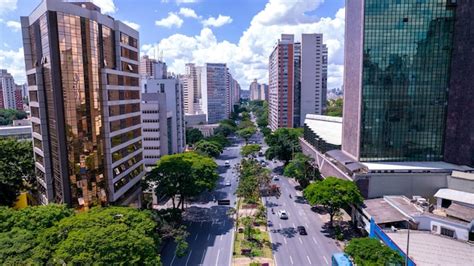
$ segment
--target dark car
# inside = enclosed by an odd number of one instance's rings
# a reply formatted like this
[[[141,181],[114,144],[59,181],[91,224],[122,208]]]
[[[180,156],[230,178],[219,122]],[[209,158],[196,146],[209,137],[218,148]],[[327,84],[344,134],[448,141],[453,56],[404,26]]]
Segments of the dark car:
[[[297,227],[297,231],[298,231],[300,235],[307,235],[307,234],[306,230],[304,226],[299,226]]]

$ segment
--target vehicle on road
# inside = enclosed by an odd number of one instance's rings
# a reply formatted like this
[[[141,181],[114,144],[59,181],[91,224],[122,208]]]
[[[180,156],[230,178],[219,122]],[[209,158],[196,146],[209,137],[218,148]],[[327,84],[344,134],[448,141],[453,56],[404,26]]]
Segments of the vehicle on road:
[[[268,220],[267,225],[269,226],[267,227],[272,227],[273,225],[272,221]]]
[[[307,234],[306,230],[304,226],[297,226],[297,230],[300,235],[307,235]]]
[[[224,164],[226,167],[230,167],[230,163],[227,159]]]
[[[334,253],[331,258],[331,265],[334,266],[353,266],[353,265],[347,254],[340,252],[336,253]]]
[[[259,156],[263,156],[264,155],[262,151],[261,150],[258,154]]]
[[[226,181],[225,184],[225,186],[231,186],[231,182],[230,181]]]
[[[279,177],[275,175],[274,177],[273,175],[273,181],[279,181]]]
[[[284,210],[279,210],[278,213],[279,218],[282,219],[288,219],[288,216],[286,211]]]

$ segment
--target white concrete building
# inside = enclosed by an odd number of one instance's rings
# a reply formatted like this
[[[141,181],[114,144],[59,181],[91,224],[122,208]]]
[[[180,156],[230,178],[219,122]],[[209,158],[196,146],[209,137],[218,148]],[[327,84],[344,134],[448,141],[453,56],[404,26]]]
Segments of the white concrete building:
[[[300,113],[300,124],[303,125],[307,114],[323,114],[326,106],[327,80],[327,62],[328,50],[325,44],[323,44],[323,34],[302,34],[301,49],[301,61],[300,78],[301,82]]]
[[[0,104],[0,110],[1,108],[8,109],[16,109],[16,101],[15,97],[16,85],[14,81],[13,76],[4,69],[0,69],[0,95],[1,99]]]
[[[228,93],[227,78],[227,69],[226,64],[220,63],[206,63],[201,72],[201,84],[202,106],[203,112],[207,114],[207,123],[212,124],[228,118],[230,113]]]

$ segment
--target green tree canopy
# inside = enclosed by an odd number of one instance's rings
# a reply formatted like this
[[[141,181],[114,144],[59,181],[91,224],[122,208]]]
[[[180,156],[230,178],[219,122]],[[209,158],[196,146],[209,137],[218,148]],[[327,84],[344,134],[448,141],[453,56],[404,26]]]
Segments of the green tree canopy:
[[[246,143],[247,143],[250,138],[256,133],[256,128],[254,127],[246,127],[248,128],[241,129],[237,131],[237,133],[240,137],[244,139]]]
[[[330,224],[332,227],[334,215],[338,213],[340,209],[348,206],[352,204],[362,204],[363,199],[358,188],[352,181],[340,179],[335,177],[327,177],[326,179],[310,184],[304,191],[304,196],[311,205],[322,205],[326,210],[330,216]]]
[[[345,252],[352,257],[357,265],[369,266],[388,265],[403,265],[403,258],[400,254],[383,244],[379,240],[368,238],[353,238],[344,249]]]
[[[201,140],[205,138],[204,137],[202,133],[199,129],[195,128],[187,128],[186,131],[186,143],[190,145],[192,145]]]
[[[0,139],[0,205],[5,205],[10,206],[15,202],[17,197],[22,190],[29,189],[33,178],[34,178],[34,166],[33,149],[31,141],[20,141],[13,139]]]
[[[343,111],[343,100],[342,98],[338,98],[336,99],[328,100],[326,110],[326,115],[331,116],[342,117]]]
[[[265,141],[269,146],[265,154],[267,159],[271,159],[276,158],[283,161],[287,164],[292,158],[294,153],[300,152],[301,150],[299,143],[299,138],[302,134],[302,129],[284,128],[279,128],[269,135],[265,136]]]
[[[26,112],[13,109],[0,109],[0,125],[11,125],[14,119],[15,120],[19,120],[27,118],[27,116]]]
[[[218,157],[221,153],[223,151],[223,147],[217,142],[213,141],[201,140],[195,144],[195,150],[197,153],[213,157]]]
[[[286,176],[295,178],[301,186],[304,188],[308,186],[311,180],[313,180],[319,176],[318,170],[312,166],[312,162],[313,162],[312,158],[307,156],[302,153],[296,153],[294,157],[284,169],[284,175]]]
[[[184,210],[184,202],[186,198],[196,196],[207,190],[212,190],[215,186],[218,179],[217,168],[217,164],[209,157],[200,155],[194,152],[187,152],[185,153],[163,156],[158,162],[156,167],[147,175],[145,180],[149,187],[154,188],[157,195],[163,195],[172,198],[173,207],[176,207],[175,202],[175,197],[179,194],[180,198],[177,207],[181,206]]]
[[[257,202],[262,190],[268,190],[270,185],[271,181],[270,173],[268,169],[262,167],[257,161],[250,159],[243,159],[241,162],[240,174],[240,178],[239,185],[236,192],[239,197],[243,197],[246,202],[253,203]]]
[[[261,149],[261,146],[257,144],[250,144],[242,147],[241,151],[241,155],[245,157],[249,156],[250,155],[258,153]]]

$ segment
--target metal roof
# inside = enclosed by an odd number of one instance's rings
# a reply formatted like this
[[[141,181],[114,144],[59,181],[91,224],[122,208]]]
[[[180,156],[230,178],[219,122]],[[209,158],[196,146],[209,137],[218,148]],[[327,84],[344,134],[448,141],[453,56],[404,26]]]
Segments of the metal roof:
[[[446,199],[458,202],[466,203],[467,204],[474,205],[474,193],[470,193],[462,191],[445,188],[437,191],[433,197]]]
[[[304,123],[316,134],[327,143],[335,145],[341,145],[342,141],[342,118],[338,117],[323,116],[321,115],[307,114]]]

